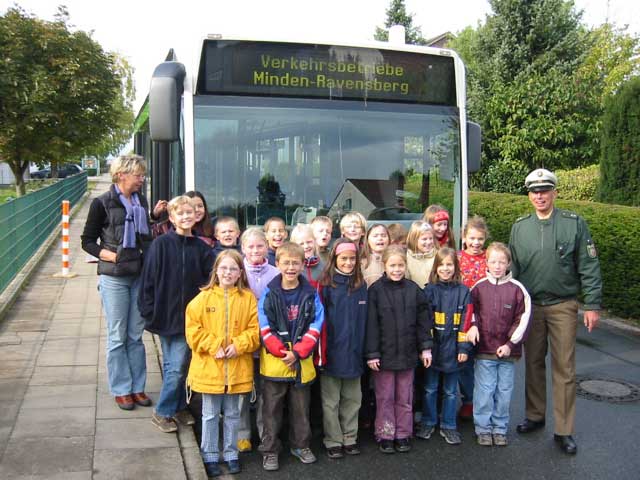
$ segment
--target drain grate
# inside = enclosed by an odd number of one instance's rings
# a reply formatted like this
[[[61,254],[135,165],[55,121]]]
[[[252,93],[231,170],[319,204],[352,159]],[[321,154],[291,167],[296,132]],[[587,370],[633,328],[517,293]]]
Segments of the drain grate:
[[[608,378],[589,376],[577,376],[576,381],[577,389],[576,394],[584,398],[611,403],[632,402],[640,400],[640,386],[624,381]]]

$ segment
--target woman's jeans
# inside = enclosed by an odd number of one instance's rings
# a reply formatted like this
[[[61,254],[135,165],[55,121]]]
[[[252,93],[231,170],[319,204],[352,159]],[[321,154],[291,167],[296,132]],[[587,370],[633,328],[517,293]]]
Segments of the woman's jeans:
[[[202,429],[201,452],[203,461],[207,463],[220,461],[219,434],[219,425],[221,413],[223,411],[223,449],[222,456],[224,461],[237,460],[238,456],[237,442],[240,417],[239,403],[240,399],[240,394],[208,394],[202,393]]]
[[[439,376],[442,375],[442,385],[443,389],[442,404],[442,412],[440,424],[440,429],[452,430],[456,430],[457,389],[458,385],[459,371],[444,373],[431,368],[425,369],[425,394],[423,402],[423,410],[422,421],[423,425],[430,427],[435,426],[438,422],[437,404]]]
[[[163,336],[159,335],[162,349],[163,361],[163,382],[156,408],[157,415],[164,417],[172,417],[178,412],[187,408],[186,400],[185,383],[191,352],[187,344],[184,334],[177,334],[179,335]]]
[[[146,358],[145,349],[142,339],[144,328],[144,321],[138,309],[137,302],[140,281],[138,276],[132,276],[118,277],[100,274],[99,285],[105,315],[107,322],[107,368],[110,393],[115,396],[120,396],[144,392],[146,380]]]

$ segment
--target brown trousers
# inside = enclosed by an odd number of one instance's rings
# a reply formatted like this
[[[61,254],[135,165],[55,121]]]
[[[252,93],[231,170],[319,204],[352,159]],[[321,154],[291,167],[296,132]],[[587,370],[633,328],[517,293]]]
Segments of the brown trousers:
[[[551,351],[552,384],[553,392],[553,409],[555,424],[554,433],[560,435],[570,435],[574,433],[576,392],[575,373],[575,355],[578,301],[572,300],[549,306],[533,305],[533,317],[525,347],[526,381],[525,391],[526,401],[526,418],[536,421],[544,421],[546,414],[546,357],[549,347]]]
[[[262,393],[263,403],[262,408],[263,430],[259,451],[263,453],[279,453],[282,447],[279,435],[283,421],[284,402],[288,400],[289,426],[289,444],[291,448],[309,448],[311,439],[311,432],[309,416],[310,392],[310,386],[298,387],[292,382],[280,382],[268,380],[262,378]]]

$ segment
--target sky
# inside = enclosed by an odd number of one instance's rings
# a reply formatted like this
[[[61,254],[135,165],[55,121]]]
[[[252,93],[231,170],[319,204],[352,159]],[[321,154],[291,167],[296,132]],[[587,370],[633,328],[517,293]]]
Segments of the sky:
[[[79,29],[93,32],[93,38],[101,44],[105,50],[117,52],[126,57],[135,69],[136,97],[134,108],[136,113],[144,101],[154,67],[164,60],[170,48],[175,50],[179,61],[191,63],[196,55],[197,47],[202,38],[211,33],[234,34],[256,39],[277,37],[285,39],[307,39],[313,41],[371,41],[376,26],[383,26],[390,0],[172,0],[58,0],[0,0],[0,14],[15,4],[40,18],[52,20],[59,4],[67,5],[70,16],[70,23]],[[414,25],[420,26],[424,37],[429,38],[448,31],[455,33],[469,26],[475,26],[491,12],[488,0],[406,0],[407,11],[414,14]],[[584,10],[583,21],[586,25],[593,26],[609,21],[620,26],[630,23],[629,30],[640,35],[640,2],[636,0],[575,0],[576,8]]]

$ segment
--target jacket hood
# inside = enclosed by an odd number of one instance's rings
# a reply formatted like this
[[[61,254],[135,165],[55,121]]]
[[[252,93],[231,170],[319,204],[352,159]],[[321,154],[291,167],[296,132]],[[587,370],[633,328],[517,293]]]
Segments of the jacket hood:
[[[512,275],[510,271],[508,271],[505,275],[500,278],[499,279],[495,277],[487,270],[486,275],[487,281],[488,281],[492,284],[497,285],[501,285],[507,283],[512,280]]]

